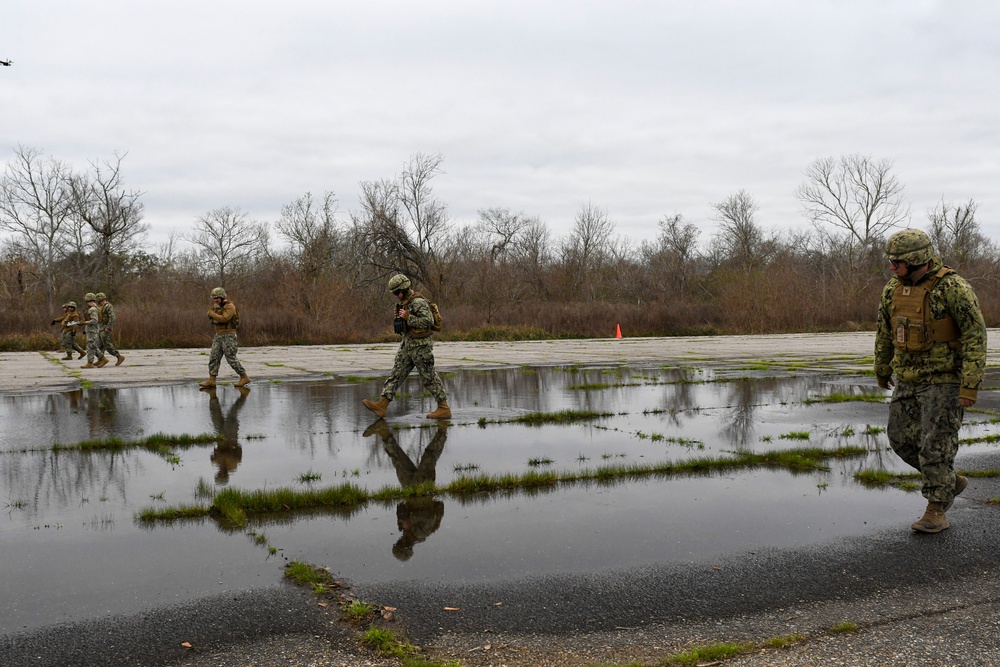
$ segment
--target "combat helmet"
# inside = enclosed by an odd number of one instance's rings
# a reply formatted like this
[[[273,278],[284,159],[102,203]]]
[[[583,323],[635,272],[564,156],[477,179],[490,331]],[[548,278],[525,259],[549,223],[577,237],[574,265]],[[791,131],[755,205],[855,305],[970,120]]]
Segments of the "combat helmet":
[[[74,301],[70,301],[66,303],[64,307],[69,307],[75,309],[78,307],[76,302]]]
[[[217,287],[211,290],[211,297],[214,298],[218,297],[223,299],[228,298],[224,289],[220,287]]]
[[[93,293],[86,293],[84,299],[86,302],[95,301],[97,300],[95,294]]]
[[[404,274],[395,274],[389,281],[388,286],[388,290],[393,293],[402,290],[409,290],[411,285],[410,281]]]
[[[886,256],[890,261],[904,262],[909,266],[921,266],[935,259],[936,255],[931,239],[925,232],[914,229],[905,229],[895,233],[888,239],[886,247]]]
[[[96,300],[98,301],[107,300],[107,296],[106,294],[102,292],[98,292],[95,296]]]

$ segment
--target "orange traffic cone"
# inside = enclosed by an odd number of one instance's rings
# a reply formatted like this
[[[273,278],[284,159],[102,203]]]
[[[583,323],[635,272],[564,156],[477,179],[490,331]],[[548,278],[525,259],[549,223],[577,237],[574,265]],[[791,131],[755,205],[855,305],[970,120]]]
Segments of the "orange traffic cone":
[[[622,336],[620,324],[616,324],[616,333],[615,337],[619,339],[623,337]]]

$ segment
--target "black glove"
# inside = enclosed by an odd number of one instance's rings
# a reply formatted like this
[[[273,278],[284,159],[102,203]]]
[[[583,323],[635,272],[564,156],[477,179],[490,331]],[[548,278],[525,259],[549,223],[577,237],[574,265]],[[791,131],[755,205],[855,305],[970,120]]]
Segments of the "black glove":
[[[893,382],[891,376],[876,376],[878,386],[883,389],[891,389],[893,386]]]
[[[50,326],[53,325],[54,325],[59,321],[54,319],[53,321],[52,319]]]

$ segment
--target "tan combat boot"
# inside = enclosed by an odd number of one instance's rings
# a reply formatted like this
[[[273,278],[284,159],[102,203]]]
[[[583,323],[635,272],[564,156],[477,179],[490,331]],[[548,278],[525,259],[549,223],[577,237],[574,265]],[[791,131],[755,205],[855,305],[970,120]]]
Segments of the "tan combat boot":
[[[85,352],[80,352],[78,358],[78,359],[82,359],[85,358],[86,354]]]
[[[89,361],[87,363],[81,366],[81,368],[94,368],[95,366],[96,365]]]
[[[64,360],[72,360],[73,358],[73,356],[71,352],[70,353],[66,353],[66,355],[60,359]]]
[[[956,475],[955,478],[954,491],[952,499],[944,505],[944,511],[946,512],[951,508],[954,503],[955,498],[961,494],[965,490],[968,485],[968,478],[961,475]]]
[[[100,368],[108,364],[109,362],[108,358],[106,357],[102,357],[101,359],[96,362],[95,367]]]
[[[427,419],[449,419],[452,414],[451,410],[446,400],[439,402],[436,410],[426,415]]]
[[[363,405],[379,417],[384,417],[391,400],[381,395],[377,402],[373,402],[367,399],[363,399]]]
[[[242,374],[240,378],[234,385],[235,387],[240,388],[250,383],[250,378],[246,374]]]
[[[945,510],[943,504],[938,502],[929,502],[922,518],[910,526],[915,531],[929,533],[937,533],[947,529],[950,525],[945,515]]]
[[[199,383],[199,386],[203,388],[212,388],[216,387],[216,376],[211,374],[208,379]]]
[[[115,364],[117,366],[119,366],[124,362],[125,358],[123,355],[119,354],[117,356],[117,360]]]

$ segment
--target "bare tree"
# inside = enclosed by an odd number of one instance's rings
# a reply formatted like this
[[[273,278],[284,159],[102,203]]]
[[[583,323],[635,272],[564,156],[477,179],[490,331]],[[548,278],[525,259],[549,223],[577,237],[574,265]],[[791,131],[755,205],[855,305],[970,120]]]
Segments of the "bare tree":
[[[659,232],[655,245],[644,247],[647,265],[657,273],[662,272],[670,275],[670,286],[681,296],[687,294],[691,280],[696,271],[696,265],[699,259],[697,244],[700,231],[697,226],[691,223],[685,223],[682,215],[678,213],[671,216],[666,216],[658,222]]]
[[[336,218],[337,205],[334,193],[326,192],[321,202],[317,203],[310,192],[282,207],[280,220],[276,224],[279,233],[290,243],[292,252],[299,269],[307,280],[314,280],[321,274],[333,266],[337,259],[337,253],[342,241]]]
[[[445,207],[434,195],[429,182],[440,172],[441,156],[416,154],[410,161],[402,175],[392,180],[361,182],[361,212],[352,215],[352,242],[351,251],[358,279],[365,283],[382,279],[389,273],[400,271],[430,288],[431,292],[440,298],[444,288],[451,245],[448,238],[450,230]]]
[[[757,220],[759,205],[754,197],[745,190],[740,190],[721,202],[712,205],[717,214],[715,219],[719,224],[719,230],[715,236],[716,245],[723,258],[744,269],[758,268],[766,262],[773,249],[772,239],[766,238],[764,233]]]
[[[979,204],[971,198],[967,204],[956,206],[943,201],[933,209],[929,210],[927,215],[930,222],[929,232],[935,246],[947,263],[957,269],[962,269],[977,261],[993,254],[992,244],[981,232],[981,227],[975,217]]]
[[[851,270],[872,244],[878,244],[889,228],[909,219],[909,208],[903,201],[903,186],[892,172],[893,162],[887,159],[874,161],[870,156],[844,155],[837,159],[828,157],[816,159],[805,171],[806,181],[796,189],[795,195],[802,205],[804,214],[813,222],[831,225],[846,235]]]
[[[139,200],[143,193],[137,190],[127,190],[124,185],[121,169],[125,155],[116,153],[114,159],[101,162],[90,162],[92,172],[74,175],[70,180],[73,198],[73,214],[90,228],[90,241],[98,275],[107,286],[105,291],[116,291],[118,284],[119,262],[115,259],[126,256],[139,248],[148,226],[142,223],[143,205]]]
[[[45,288],[46,304],[52,308],[56,286],[56,266],[63,253],[64,238],[71,214],[70,170],[64,164],[54,159],[42,160],[38,150],[18,145],[13,160],[8,163],[0,182],[0,226],[12,232],[16,237],[20,247],[41,272]]]
[[[547,269],[552,265],[552,243],[551,234],[547,226],[538,217],[528,219],[527,224],[515,242],[512,251],[512,259],[519,272],[520,279],[531,285],[536,298],[543,299],[547,297],[548,293]]]
[[[188,240],[197,247],[203,267],[216,277],[219,286],[225,287],[234,274],[249,265],[251,261],[265,252],[268,244],[268,234],[265,226],[250,219],[248,214],[239,208],[223,207],[209,212],[197,219],[195,232]]]
[[[432,190],[430,182],[437,174],[442,173],[441,164],[443,160],[441,154],[427,155],[419,154],[414,155],[398,180],[397,190],[401,206],[407,217],[419,250],[427,255],[433,255],[442,236],[446,235],[448,231],[447,211],[445,205],[437,199]]]
[[[613,234],[615,227],[607,211],[588,202],[580,208],[574,220],[574,225],[563,248],[564,256],[567,262],[582,271],[589,271],[599,268],[608,257]]]

